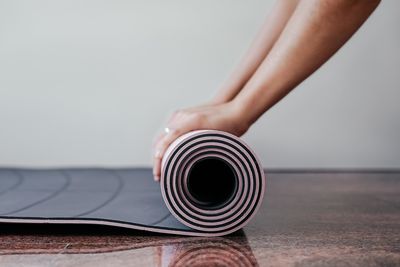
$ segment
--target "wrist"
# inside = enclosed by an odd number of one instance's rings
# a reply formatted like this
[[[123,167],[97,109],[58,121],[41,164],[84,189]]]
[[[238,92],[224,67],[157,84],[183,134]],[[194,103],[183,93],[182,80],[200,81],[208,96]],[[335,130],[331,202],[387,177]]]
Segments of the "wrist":
[[[261,116],[264,111],[262,110],[263,102],[262,95],[252,92],[247,91],[243,91],[235,97],[232,101],[236,107],[237,113],[241,120],[246,124],[250,126]]]
[[[247,131],[250,126],[251,126],[252,122],[249,115],[250,113],[248,107],[242,101],[235,98],[225,104],[229,106],[229,115],[230,113],[231,120],[237,127],[239,132],[243,133]]]

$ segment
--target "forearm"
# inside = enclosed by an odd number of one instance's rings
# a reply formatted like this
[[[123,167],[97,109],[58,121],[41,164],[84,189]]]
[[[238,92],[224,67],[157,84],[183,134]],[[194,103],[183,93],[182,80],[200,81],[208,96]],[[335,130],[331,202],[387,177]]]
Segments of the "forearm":
[[[259,117],[317,69],[333,55],[357,30],[375,9],[379,2],[375,0],[371,1],[365,0],[356,1],[346,0],[303,0],[299,4],[274,46],[245,87],[234,100],[241,107],[245,121],[250,125]]]
[[[234,71],[232,72],[230,76],[218,91],[212,101],[214,104],[227,102],[233,99],[245,85],[264,59],[278,38],[297,5],[299,0],[278,0],[267,18],[263,24],[259,32],[245,55]]]

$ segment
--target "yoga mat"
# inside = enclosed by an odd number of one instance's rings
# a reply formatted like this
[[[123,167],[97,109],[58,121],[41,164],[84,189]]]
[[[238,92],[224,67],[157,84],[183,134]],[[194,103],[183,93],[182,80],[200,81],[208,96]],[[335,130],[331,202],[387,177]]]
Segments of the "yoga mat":
[[[161,183],[154,182],[150,168],[114,169],[89,168],[38,169],[0,168],[0,223],[52,223],[75,224],[95,224],[116,226],[161,233],[198,236],[222,236],[237,231],[247,224],[255,214],[262,202],[265,190],[265,177],[261,164],[252,150],[240,139],[228,133],[214,130],[202,130],[188,133],[175,140],[168,148],[162,162]]]

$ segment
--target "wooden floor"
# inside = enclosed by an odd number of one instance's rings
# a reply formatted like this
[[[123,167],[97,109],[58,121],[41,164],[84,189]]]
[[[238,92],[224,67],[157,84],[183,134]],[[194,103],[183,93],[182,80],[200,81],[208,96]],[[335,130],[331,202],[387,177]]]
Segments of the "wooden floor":
[[[292,172],[279,171],[267,172],[267,189],[265,201],[260,211],[252,222],[242,230],[228,237],[218,238],[198,238],[148,234],[140,232],[97,226],[56,226],[12,225],[4,224],[0,225],[0,266],[149,266],[334,266],[400,266],[400,172],[325,172],[311,171]]]

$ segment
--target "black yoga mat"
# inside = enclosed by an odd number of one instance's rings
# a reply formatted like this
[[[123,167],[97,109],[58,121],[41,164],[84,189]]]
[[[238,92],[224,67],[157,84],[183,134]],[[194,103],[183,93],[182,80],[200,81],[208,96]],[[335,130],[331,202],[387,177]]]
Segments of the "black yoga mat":
[[[96,224],[130,228],[155,232],[200,236],[219,236],[228,234],[238,230],[248,223],[261,204],[265,187],[265,179],[263,171],[253,152],[238,138],[226,133],[217,131],[196,131],[181,137],[170,146],[163,161],[161,183],[154,182],[150,168],[115,169],[88,168],[40,169],[0,168],[0,222],[13,223],[52,223],[75,224]]]

